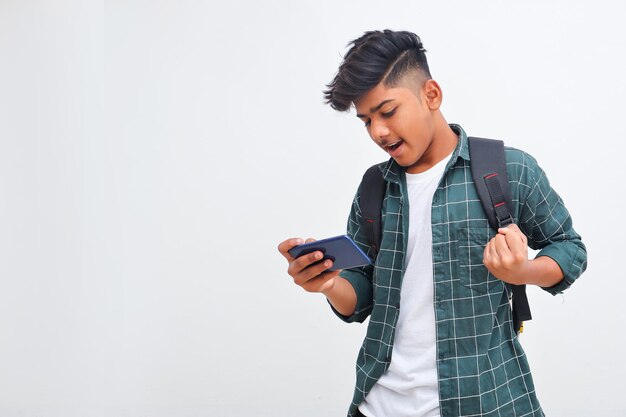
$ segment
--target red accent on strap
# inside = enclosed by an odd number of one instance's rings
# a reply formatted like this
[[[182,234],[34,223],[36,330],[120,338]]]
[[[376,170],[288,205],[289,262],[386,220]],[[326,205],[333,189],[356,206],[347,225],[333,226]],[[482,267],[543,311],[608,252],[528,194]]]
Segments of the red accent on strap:
[[[498,175],[497,173],[492,173],[494,174],[490,174],[484,177],[484,179],[488,179],[494,177]]]
[[[367,219],[365,220],[369,223],[374,223],[374,220],[372,219]]]
[[[505,204],[505,202],[503,202],[496,204],[494,207],[496,208],[501,206]]]

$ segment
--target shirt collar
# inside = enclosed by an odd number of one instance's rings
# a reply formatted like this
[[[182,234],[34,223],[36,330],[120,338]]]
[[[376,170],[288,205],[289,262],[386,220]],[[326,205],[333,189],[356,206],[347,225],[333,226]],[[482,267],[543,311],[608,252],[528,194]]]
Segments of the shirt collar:
[[[468,141],[467,134],[460,125],[456,124],[449,124],[450,128],[456,133],[459,139],[457,146],[453,154],[452,159],[455,163],[458,156],[469,162],[470,157]]]
[[[450,167],[454,165],[459,157],[467,161],[470,160],[468,141],[466,133],[460,125],[456,124],[449,124],[449,126],[457,135],[459,139],[446,170]],[[394,158],[390,158],[387,162],[381,165],[381,170],[386,181],[399,183],[405,171],[405,169],[395,162]]]

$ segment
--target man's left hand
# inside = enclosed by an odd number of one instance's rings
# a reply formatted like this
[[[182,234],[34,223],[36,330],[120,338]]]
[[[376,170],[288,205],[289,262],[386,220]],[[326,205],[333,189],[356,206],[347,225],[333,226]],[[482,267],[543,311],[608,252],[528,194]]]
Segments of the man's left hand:
[[[484,264],[491,273],[497,278],[508,283],[517,285],[526,283],[529,264],[528,253],[527,238],[516,224],[512,224],[507,227],[498,229],[498,234],[488,242],[484,250],[483,259]]]

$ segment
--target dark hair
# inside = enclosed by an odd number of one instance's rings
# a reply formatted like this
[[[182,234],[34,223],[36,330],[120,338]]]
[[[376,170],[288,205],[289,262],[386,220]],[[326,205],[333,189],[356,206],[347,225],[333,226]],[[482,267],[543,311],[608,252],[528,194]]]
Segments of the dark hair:
[[[324,91],[325,102],[338,111],[347,111],[353,103],[382,81],[389,86],[393,86],[405,75],[410,71],[418,70],[427,79],[431,78],[425,53],[421,40],[416,34],[405,31],[397,31],[386,30],[382,31],[370,31],[347,45],[351,47],[345,56],[334,79],[327,85],[328,89]]]

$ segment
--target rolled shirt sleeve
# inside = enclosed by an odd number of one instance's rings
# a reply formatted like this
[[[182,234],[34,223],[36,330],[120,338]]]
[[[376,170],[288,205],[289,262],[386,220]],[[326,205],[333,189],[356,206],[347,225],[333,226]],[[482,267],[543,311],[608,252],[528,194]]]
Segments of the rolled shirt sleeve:
[[[520,227],[528,237],[528,244],[533,249],[541,249],[536,257],[547,256],[554,260],[559,266],[564,276],[563,280],[551,287],[542,288],[555,296],[570,287],[575,280],[584,272],[587,266],[587,252],[579,234],[573,228],[572,219],[561,198],[551,186],[545,173],[538,165],[535,159],[528,154],[524,154],[528,168],[526,180],[530,190],[522,206],[519,221]]]
[[[341,319],[346,322],[363,322],[370,315],[373,305],[373,288],[372,279],[374,267],[370,264],[369,266],[347,269],[340,272],[340,276],[348,281],[353,287],[356,293],[357,302],[355,310],[353,314],[349,316],[342,315],[329,303],[334,313]],[[361,225],[361,212],[359,204],[360,189],[354,198],[347,225],[347,235],[351,237],[354,241],[368,256],[372,257],[372,248],[367,244],[367,239]]]

